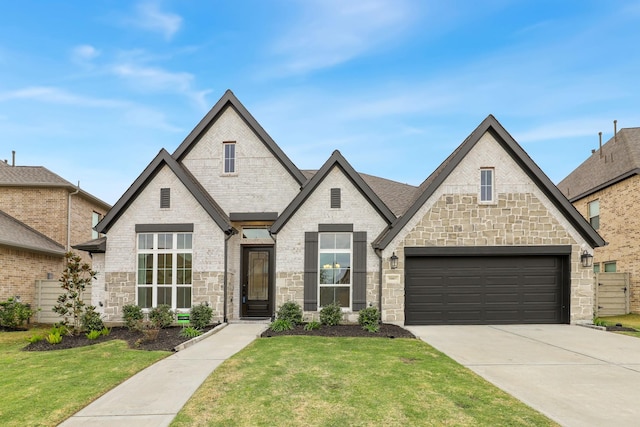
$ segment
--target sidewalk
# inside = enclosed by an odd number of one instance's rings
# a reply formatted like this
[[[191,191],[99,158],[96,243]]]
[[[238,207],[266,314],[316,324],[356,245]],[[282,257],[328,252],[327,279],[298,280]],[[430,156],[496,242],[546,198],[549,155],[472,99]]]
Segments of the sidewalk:
[[[189,347],[162,360],[140,372],[105,394],[70,418],[59,425],[63,427],[90,426],[122,426],[153,427],[168,426],[183,406],[202,383],[222,362],[248,345],[266,328],[267,324],[229,324],[216,333]]]

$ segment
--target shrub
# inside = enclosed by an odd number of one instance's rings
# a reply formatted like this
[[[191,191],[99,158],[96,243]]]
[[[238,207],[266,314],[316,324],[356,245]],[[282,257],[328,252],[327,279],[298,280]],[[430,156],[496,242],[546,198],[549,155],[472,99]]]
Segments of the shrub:
[[[63,317],[63,324],[71,326],[71,333],[81,332],[82,327],[82,319],[85,312],[85,304],[83,300],[83,293],[87,285],[90,285],[96,274],[87,263],[81,263],[82,258],[72,252],[65,253],[66,266],[59,281],[60,281],[63,292],[57,299],[57,303],[52,310]]]
[[[104,328],[104,324],[99,313],[95,311],[96,307],[94,306],[87,306],[85,312],[82,317],[82,329],[85,331],[100,331]]]
[[[309,321],[309,322],[305,324],[304,329],[306,331],[310,331],[320,329],[321,325],[320,322],[316,321]]]
[[[332,303],[322,308],[320,312],[320,322],[324,325],[331,326],[338,325],[342,319],[342,310],[340,306],[336,303]]]
[[[134,330],[138,331],[142,329],[143,313],[141,307],[132,304],[130,305],[124,305],[122,309],[123,311],[123,318],[126,327],[130,330]]]
[[[277,319],[282,319],[289,320],[293,326],[300,324],[302,321],[303,314],[302,309],[299,304],[293,301],[288,301],[283,304],[279,309],[277,313]]]
[[[374,333],[379,331],[379,312],[377,308],[373,307],[368,307],[359,311],[358,324],[364,329],[370,332]]]
[[[269,328],[273,331],[275,332],[279,332],[288,330],[292,330],[294,327],[290,320],[286,319],[277,319],[273,322],[272,322]]]
[[[174,319],[174,313],[171,309],[169,305],[161,304],[156,307],[152,308],[149,314],[149,319],[153,327],[160,329],[165,328],[169,326],[173,323]]]
[[[51,332],[46,336],[46,340],[51,344],[58,344],[63,341],[62,340],[63,338],[59,330],[56,330],[56,328],[53,328]]]
[[[17,298],[10,297],[7,301],[0,302],[0,326],[13,329],[22,327],[29,319],[33,315],[33,311],[30,309],[29,305],[21,303]]]
[[[189,338],[194,338],[202,334],[202,332],[198,329],[194,327],[188,326],[181,329],[179,336]]]
[[[206,327],[210,322],[213,315],[213,309],[207,304],[202,303],[198,305],[191,308],[190,313],[190,320],[189,318],[190,325],[197,329],[202,329]]]
[[[84,335],[90,340],[95,340],[101,336],[102,334],[101,330],[89,330],[91,331]]]

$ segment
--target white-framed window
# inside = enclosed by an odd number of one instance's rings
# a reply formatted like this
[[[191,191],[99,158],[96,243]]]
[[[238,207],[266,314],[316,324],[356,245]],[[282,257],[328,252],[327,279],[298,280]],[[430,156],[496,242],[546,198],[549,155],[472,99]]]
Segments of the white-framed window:
[[[494,201],[494,168],[480,168],[480,203],[490,203]]]
[[[588,205],[588,212],[589,222],[592,227],[596,230],[600,229],[599,228],[599,200],[594,200],[596,201],[589,202]]]
[[[169,305],[173,310],[180,309],[190,309],[192,302],[192,233],[138,233],[137,238],[137,304],[143,308],[151,308],[163,304]]]
[[[96,239],[100,237],[99,233],[94,229],[95,227],[99,222],[101,218],[101,215],[97,212],[92,212],[92,239]]]
[[[319,247],[319,254],[318,295],[319,307],[323,307],[335,302],[345,309],[351,309],[352,291],[352,233],[320,233],[318,241]]]
[[[223,142],[223,174],[236,174],[236,146],[235,142]]]

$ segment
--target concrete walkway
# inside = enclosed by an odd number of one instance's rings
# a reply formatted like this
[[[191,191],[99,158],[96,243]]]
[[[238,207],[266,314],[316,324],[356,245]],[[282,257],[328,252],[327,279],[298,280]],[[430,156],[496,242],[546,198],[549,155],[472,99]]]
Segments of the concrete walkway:
[[[564,426],[640,426],[640,339],[584,327],[567,325],[510,325],[506,326],[426,326],[406,327],[415,335],[520,400]]]
[[[137,374],[99,398],[60,425],[65,427],[86,426],[122,426],[151,427],[168,426],[186,402],[203,382],[222,362],[248,345],[265,329],[267,324],[231,324],[199,342],[156,363]]]

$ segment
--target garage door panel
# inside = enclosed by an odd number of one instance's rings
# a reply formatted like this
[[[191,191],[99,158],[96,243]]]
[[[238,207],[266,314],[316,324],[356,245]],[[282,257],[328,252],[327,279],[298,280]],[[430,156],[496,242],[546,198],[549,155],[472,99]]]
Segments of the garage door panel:
[[[496,324],[529,323],[561,323],[563,316],[562,296],[563,280],[563,257],[542,255],[490,256],[415,256],[406,258],[405,281],[406,285],[405,304],[405,324]]]

